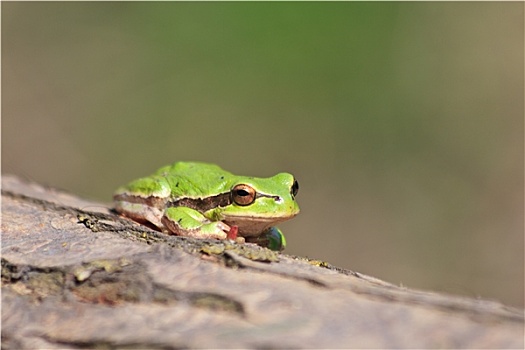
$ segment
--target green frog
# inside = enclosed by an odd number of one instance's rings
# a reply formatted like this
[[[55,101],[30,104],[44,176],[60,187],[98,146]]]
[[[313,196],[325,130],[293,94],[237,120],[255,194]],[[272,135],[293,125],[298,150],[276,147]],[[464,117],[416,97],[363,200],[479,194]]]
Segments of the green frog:
[[[138,179],[118,189],[114,195],[115,209],[120,213],[134,220],[169,234],[207,239],[228,239],[251,242],[279,251],[285,249],[286,241],[281,231],[273,225],[293,218],[300,212],[296,199],[299,187],[297,180],[289,173],[280,173],[270,178],[262,178],[234,175],[213,164],[193,162],[177,162],[161,168],[152,175]]]

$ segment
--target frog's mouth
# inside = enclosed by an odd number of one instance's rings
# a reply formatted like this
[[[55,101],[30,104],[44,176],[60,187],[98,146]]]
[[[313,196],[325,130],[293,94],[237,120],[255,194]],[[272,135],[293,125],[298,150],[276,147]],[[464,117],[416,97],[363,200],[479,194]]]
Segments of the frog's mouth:
[[[281,222],[286,221],[292,218],[298,214],[296,213],[290,215],[279,217],[260,217],[254,216],[250,217],[244,216],[240,217],[232,216],[226,216],[222,221],[229,226],[237,226],[239,229],[239,235],[243,237],[249,237],[258,236],[267,229]]]

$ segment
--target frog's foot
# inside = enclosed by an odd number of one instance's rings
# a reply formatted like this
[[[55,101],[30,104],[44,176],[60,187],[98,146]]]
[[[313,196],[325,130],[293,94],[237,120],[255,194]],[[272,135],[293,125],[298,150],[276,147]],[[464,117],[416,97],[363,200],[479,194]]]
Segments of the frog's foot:
[[[173,207],[167,209],[162,219],[162,224],[172,233],[178,235],[198,238],[203,239],[226,239],[231,229],[231,227],[220,221],[211,221],[195,210],[187,207]]]

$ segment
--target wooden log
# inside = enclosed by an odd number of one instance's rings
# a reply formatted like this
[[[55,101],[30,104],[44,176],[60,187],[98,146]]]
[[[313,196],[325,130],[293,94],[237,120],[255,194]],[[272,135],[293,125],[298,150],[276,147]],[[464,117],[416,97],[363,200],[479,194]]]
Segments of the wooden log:
[[[21,181],[14,176],[3,176],[2,184],[2,349],[34,349],[139,348],[158,349],[205,348],[524,348],[524,310],[504,306],[500,303],[407,289],[355,272],[334,267],[327,263],[276,253],[251,244],[240,245],[221,241],[204,241],[164,235],[115,215],[103,204],[84,200],[56,190]]]

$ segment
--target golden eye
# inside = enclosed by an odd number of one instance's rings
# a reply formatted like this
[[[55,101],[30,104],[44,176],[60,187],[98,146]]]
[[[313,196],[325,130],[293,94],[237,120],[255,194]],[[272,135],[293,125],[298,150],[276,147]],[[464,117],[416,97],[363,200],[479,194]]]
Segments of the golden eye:
[[[291,191],[290,191],[293,198],[297,195],[299,189],[299,185],[297,180],[294,180],[294,182],[291,188]]]
[[[239,184],[234,186],[231,192],[232,201],[241,206],[251,205],[256,199],[256,190],[251,187],[247,185],[243,184]]]

